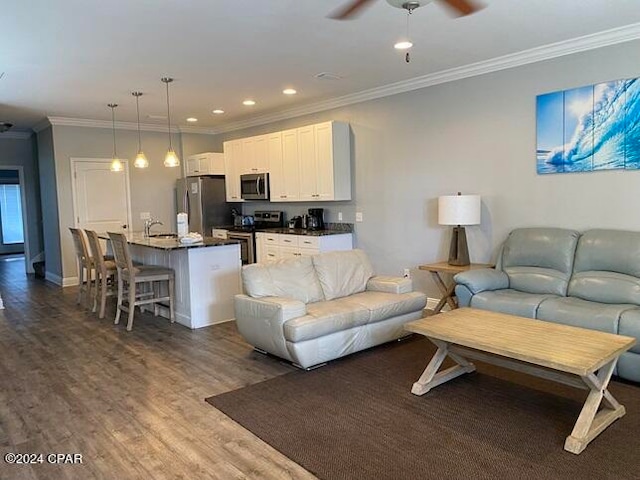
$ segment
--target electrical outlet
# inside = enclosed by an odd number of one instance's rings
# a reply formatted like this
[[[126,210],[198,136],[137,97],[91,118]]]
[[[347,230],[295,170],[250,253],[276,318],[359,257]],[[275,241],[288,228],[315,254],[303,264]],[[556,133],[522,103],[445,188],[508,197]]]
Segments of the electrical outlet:
[[[363,222],[363,213],[361,212],[356,212],[355,218],[356,222]]]
[[[147,220],[151,218],[151,216],[150,212],[140,212],[140,219],[143,220]]]
[[[342,212],[338,212],[338,221],[341,221],[339,222],[343,221],[343,216]]]
[[[406,278],[411,278],[410,269],[405,268],[404,271],[403,276]]]

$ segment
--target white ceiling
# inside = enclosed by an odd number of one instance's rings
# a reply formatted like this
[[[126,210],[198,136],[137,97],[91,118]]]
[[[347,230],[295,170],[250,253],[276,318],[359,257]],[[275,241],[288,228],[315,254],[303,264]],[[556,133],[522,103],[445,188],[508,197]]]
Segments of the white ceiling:
[[[639,0],[482,0],[487,7],[473,15],[454,19],[437,1],[416,10],[410,19],[410,36],[414,43],[410,65],[391,46],[406,31],[406,13],[379,0],[354,21],[334,21],[325,17],[346,0],[110,0],[106,2],[79,0],[23,0],[3,3],[1,13],[3,39],[0,48],[0,121],[13,122],[18,130],[29,129],[49,116],[110,120],[109,101],[122,105],[116,110],[117,120],[135,122],[135,100],[129,92],[141,90],[141,122],[162,124],[166,121],[149,119],[147,115],[166,115],[164,84],[158,79],[167,75],[177,79],[171,86],[172,121],[184,126],[189,115],[200,119],[196,126],[217,129],[233,123],[358,92],[624,26],[640,24]],[[321,71],[340,75],[342,80],[320,80],[314,77]],[[280,91],[290,85],[300,92],[291,98]],[[240,102],[249,97],[259,102],[253,107],[244,107]],[[215,108],[225,109],[225,115],[214,116],[211,112]]]

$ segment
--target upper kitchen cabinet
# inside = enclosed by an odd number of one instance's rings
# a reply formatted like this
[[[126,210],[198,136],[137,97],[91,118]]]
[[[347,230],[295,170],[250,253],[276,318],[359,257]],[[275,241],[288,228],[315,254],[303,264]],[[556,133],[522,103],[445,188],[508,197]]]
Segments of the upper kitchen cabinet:
[[[186,158],[185,167],[185,175],[188,176],[211,175],[225,175],[224,154],[211,152],[206,152],[189,156]]]
[[[240,173],[242,170],[242,139],[224,142],[224,156],[225,178],[226,198],[228,202],[237,202],[244,201],[241,199],[240,180]]]
[[[334,201],[351,199],[350,148],[349,125],[341,122],[325,122],[282,132],[283,171],[271,169],[270,181],[272,186],[271,201]],[[286,192],[281,189],[283,184],[296,185]]]
[[[262,136],[251,137],[242,139],[242,157],[240,174],[253,173],[263,173],[268,171],[268,135],[260,135]]]
[[[287,202],[299,200],[299,193],[300,187],[299,183],[300,173],[298,146],[298,134],[297,129],[282,131],[269,135],[269,158],[270,180],[270,198],[272,202]]]

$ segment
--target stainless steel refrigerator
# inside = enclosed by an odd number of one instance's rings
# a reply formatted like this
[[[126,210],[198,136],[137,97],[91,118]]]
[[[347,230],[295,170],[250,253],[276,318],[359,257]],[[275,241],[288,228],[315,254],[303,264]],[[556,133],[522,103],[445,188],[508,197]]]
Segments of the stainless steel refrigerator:
[[[184,212],[188,214],[189,232],[197,232],[207,236],[211,236],[213,227],[233,225],[232,209],[238,205],[226,202],[225,181],[224,176],[201,176],[199,177],[189,177],[178,180],[176,186],[176,201],[177,213]]]

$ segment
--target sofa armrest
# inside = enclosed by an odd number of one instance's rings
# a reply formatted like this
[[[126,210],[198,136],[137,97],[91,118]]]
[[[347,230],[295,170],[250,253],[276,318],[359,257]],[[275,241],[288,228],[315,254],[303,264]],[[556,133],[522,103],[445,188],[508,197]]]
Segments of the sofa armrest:
[[[284,335],[284,323],[291,319],[306,315],[306,304],[297,300],[281,297],[269,297],[253,298],[239,293],[234,299],[236,321],[239,332],[248,343],[265,351],[285,359],[292,360],[287,350]]]
[[[482,269],[470,270],[456,274],[454,277],[455,282],[460,285],[464,285],[474,295],[483,291],[504,289],[509,287],[509,280],[507,275],[503,272],[488,268]]]
[[[375,291],[399,294],[412,292],[413,288],[411,278],[384,276],[374,276],[368,280],[366,287],[366,291]]]

